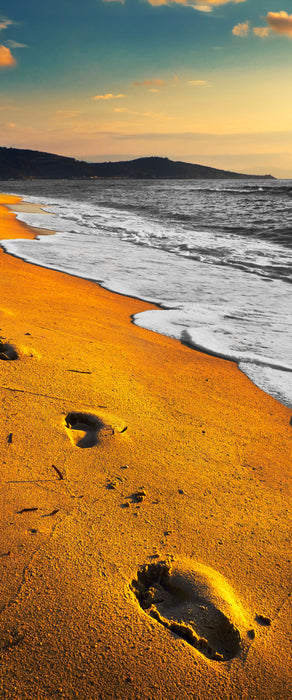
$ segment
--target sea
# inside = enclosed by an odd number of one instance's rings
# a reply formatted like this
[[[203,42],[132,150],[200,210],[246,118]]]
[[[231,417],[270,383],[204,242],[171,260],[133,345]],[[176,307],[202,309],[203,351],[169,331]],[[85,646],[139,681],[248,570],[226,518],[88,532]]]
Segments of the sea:
[[[5,251],[33,263],[91,280],[115,292],[154,302],[159,308],[134,315],[134,323],[155,332],[171,336],[201,351],[234,361],[253,383],[285,405],[292,409],[292,180],[254,179],[232,180],[93,180],[33,180],[0,182],[0,191],[22,196],[25,201],[41,204],[47,213],[19,213],[17,218],[30,225],[55,231],[55,236],[38,236],[36,240],[12,240],[0,242]]]

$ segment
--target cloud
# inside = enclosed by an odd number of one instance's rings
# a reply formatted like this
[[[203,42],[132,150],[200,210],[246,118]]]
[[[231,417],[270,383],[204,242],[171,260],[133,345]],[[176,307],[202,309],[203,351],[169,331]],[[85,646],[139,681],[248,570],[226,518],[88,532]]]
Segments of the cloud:
[[[292,38],[292,14],[288,16],[288,13],[284,11],[278,12],[268,12],[267,18],[265,18],[270,28],[276,33],[282,35],[286,35]]]
[[[212,7],[209,6],[211,5],[196,5],[195,9],[201,12],[209,13],[212,12]]]
[[[249,26],[250,28],[249,22],[247,19],[246,21],[238,24],[233,27],[232,32],[235,36],[241,37],[245,37],[248,35],[249,31]]]
[[[98,95],[94,96],[93,99],[97,101],[98,100],[108,100],[124,98],[127,96],[124,94],[117,94],[115,95],[111,93],[106,93],[108,94]]]
[[[134,81],[133,84],[135,86],[161,86],[165,84],[165,81],[161,79],[146,79],[148,80],[140,81]]]
[[[270,27],[254,27],[253,29],[253,33],[257,36],[261,38],[267,38],[270,34],[271,30]]]
[[[12,48],[26,48],[29,47],[25,44],[17,42],[13,40],[7,40],[6,43]]]
[[[212,12],[214,7],[220,6],[231,3],[238,4],[247,1],[245,0],[202,0],[182,0],[146,0],[152,7],[164,6],[168,5],[168,6],[176,4],[182,6],[191,7],[196,10],[201,12],[208,13]],[[125,4],[125,0],[104,0],[104,2],[120,2],[121,4]]]
[[[287,140],[291,141],[292,131],[276,132],[241,132],[229,133],[193,131],[178,132],[168,131],[158,132],[160,131],[128,134],[120,133],[116,132],[116,138],[120,140],[131,139],[137,139],[150,140],[155,139],[159,140],[176,139],[182,140],[187,139],[197,140],[200,143],[209,143],[212,138],[221,141],[234,142],[238,148],[240,138],[244,140],[244,144],[242,152],[246,152],[246,140],[250,141],[254,144],[257,145],[266,138],[270,141],[275,138],[276,140],[287,144]]]
[[[69,119],[74,118],[80,115],[81,113],[80,111],[68,110],[57,110],[56,115],[58,117],[64,119]]]
[[[146,112],[142,112],[136,111],[126,108],[114,108],[114,112],[117,113],[125,113],[136,116],[141,117],[145,117],[153,119],[173,120],[173,117],[168,116],[163,113]]]
[[[187,81],[188,85],[196,87],[210,86],[210,85],[207,81],[203,80],[191,80]]]
[[[14,57],[13,57],[9,48],[3,45],[0,45],[0,68],[6,68],[15,66],[16,64]]]
[[[203,4],[201,0],[147,0],[152,6],[156,6],[169,5],[177,4],[182,6],[191,7],[196,10],[207,13],[212,11],[214,7],[216,7],[231,3],[238,4],[247,0],[203,0]]]
[[[7,27],[13,25],[14,23],[13,21],[3,17],[0,17],[0,31],[3,30],[7,29]]]

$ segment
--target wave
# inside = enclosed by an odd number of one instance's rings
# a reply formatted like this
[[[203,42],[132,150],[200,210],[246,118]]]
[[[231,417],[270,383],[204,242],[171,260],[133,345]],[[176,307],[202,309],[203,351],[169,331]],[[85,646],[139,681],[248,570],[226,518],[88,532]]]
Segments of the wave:
[[[99,193],[107,200],[108,184],[79,183],[78,188],[66,182],[60,189],[60,197],[54,192],[50,198],[50,183],[45,183],[43,196],[26,198],[50,206],[50,214],[19,214],[19,218],[38,227],[50,228],[63,233],[49,237],[40,236],[38,241],[5,241],[5,249],[17,256],[40,265],[92,280],[113,291],[156,303],[171,311],[151,312],[151,318],[144,314],[142,319],[135,319],[136,323],[152,330],[172,336],[206,352],[235,361],[256,384],[288,405],[287,389],[291,376],[289,361],[291,342],[291,288],[286,283],[290,272],[291,256],[288,249],[267,239],[244,237],[223,228],[224,221],[236,216],[239,222],[252,218],[250,209],[222,206],[218,201],[214,204],[215,210],[209,229],[183,221],[180,212],[187,214],[187,208],[197,210],[191,194],[170,184],[168,207],[148,182],[146,194],[140,184],[118,185],[115,207],[103,207]],[[288,208],[281,217],[276,212],[278,206],[266,209],[266,215],[278,226],[283,219],[287,227],[289,221]],[[137,203],[144,195],[143,205],[137,213],[126,206],[133,200]],[[206,223],[211,210],[205,197],[202,209]],[[150,207],[148,216],[144,207],[150,191],[154,200]],[[153,205],[160,210],[160,218],[153,216]],[[175,209],[178,216],[177,222],[169,221]],[[122,208],[120,202],[121,191],[123,195]],[[288,393],[292,397],[292,385]]]
[[[276,361],[270,358],[260,357],[254,354],[228,351],[225,349],[224,351],[220,351],[220,346],[216,345],[216,348],[212,349],[211,345],[200,344],[193,336],[191,331],[183,330],[180,337],[182,342],[193,347],[202,352],[235,362],[238,364],[251,364],[260,367],[267,367],[284,372],[292,373],[292,365],[290,365]]]
[[[261,193],[270,195],[268,196],[278,196],[284,194],[288,196],[292,196],[292,185],[277,185],[277,181],[272,181],[271,184],[254,185],[250,184],[237,188],[231,185],[228,187],[217,186],[211,187],[196,187],[189,190],[191,192],[202,192],[208,194],[220,194],[227,195],[256,194]]]

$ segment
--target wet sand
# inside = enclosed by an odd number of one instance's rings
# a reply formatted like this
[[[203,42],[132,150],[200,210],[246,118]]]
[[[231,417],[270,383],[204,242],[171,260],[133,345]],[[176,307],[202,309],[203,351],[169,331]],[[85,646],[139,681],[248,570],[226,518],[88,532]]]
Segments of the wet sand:
[[[155,306],[106,291],[94,283],[29,264],[0,251],[1,281],[0,315],[1,483],[0,687],[3,698],[157,700],[218,700],[251,698],[287,700],[291,693],[291,522],[291,411],[253,385],[235,364],[194,351],[178,342],[132,325],[131,315]],[[21,204],[20,198],[3,195],[0,200],[0,238],[36,237],[35,231],[17,221],[9,207]]]

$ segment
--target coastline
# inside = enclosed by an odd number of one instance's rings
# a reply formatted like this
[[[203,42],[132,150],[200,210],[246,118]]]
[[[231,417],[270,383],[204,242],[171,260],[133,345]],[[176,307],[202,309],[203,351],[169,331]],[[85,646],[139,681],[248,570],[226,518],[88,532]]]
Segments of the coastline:
[[[172,235],[176,228],[171,224],[165,240],[159,223],[152,220],[154,201],[159,207],[160,189],[150,188],[152,204],[147,216],[130,215],[133,206],[137,212],[138,200],[142,196],[141,206],[148,211],[147,185],[146,190],[135,187],[130,191],[113,187],[114,208],[90,205],[97,185],[89,185],[88,191],[79,183],[77,200],[74,199],[74,187],[69,183],[62,183],[63,196],[58,205],[58,186],[56,182],[41,186],[34,182],[29,196],[29,183],[23,183],[24,197],[40,206],[48,205],[46,214],[18,212],[16,217],[30,226],[50,228],[56,233],[56,238],[38,237],[38,241],[9,240],[2,244],[5,251],[29,262],[94,281],[109,290],[156,304],[158,308],[135,316],[134,322],[148,329],[188,342],[197,350],[237,362],[240,369],[259,387],[291,409],[292,405],[292,381],[290,347],[292,341],[289,314],[291,303],[291,285],[287,286],[283,277],[291,277],[290,249],[279,248],[274,235],[274,244],[265,246],[261,234],[256,244],[244,236],[246,217],[239,228],[239,235],[230,239],[226,250],[224,246],[224,238],[216,243],[216,235],[210,233],[208,244],[204,242],[205,234],[198,232],[195,245],[190,244],[191,232],[184,228],[182,211],[182,230],[177,229],[177,245],[173,245]],[[237,207],[241,207],[242,192],[237,193],[235,198],[227,189],[215,196],[220,214],[224,197],[233,202],[230,222],[226,221],[226,231],[235,224]],[[218,252],[202,260],[196,260],[196,249],[205,245]],[[261,205],[263,219],[265,219],[267,202],[265,197]],[[187,197],[190,201],[190,217],[193,217],[191,187]],[[257,250],[255,262],[260,267],[255,271],[252,262],[255,257],[254,244]],[[97,198],[104,200],[103,184]],[[122,209],[115,210],[119,205],[119,193],[123,201]],[[233,257],[244,270],[238,269]],[[171,215],[172,204],[166,218]],[[177,191],[179,202],[182,193]],[[207,215],[202,213],[205,224]],[[257,194],[253,191],[251,201]]]
[[[234,363],[200,353],[175,341],[132,324],[131,315],[157,306],[107,291],[93,282],[30,264],[1,252],[1,340],[15,346],[18,360],[1,362],[1,394],[4,415],[1,525],[4,532],[5,550],[2,554],[1,631],[1,665],[7,669],[2,684],[7,697],[44,697],[133,698],[227,698],[287,698],[291,674],[289,667],[288,513],[289,453],[292,433],[289,425],[290,411],[252,384]],[[233,588],[238,606],[244,611],[241,633],[242,649],[233,659],[223,662],[211,660],[144,612],[130,587],[141,565],[171,560],[173,566],[182,567],[184,581],[197,562],[213,569],[213,605],[220,610],[219,591],[222,575]],[[82,449],[75,444],[85,438],[77,429],[67,428],[65,419],[71,413],[92,413],[115,432],[97,435],[97,443]],[[1,238],[39,235],[1,210]],[[257,623],[255,614],[271,619],[270,626]],[[145,490],[141,503],[133,495]],[[252,629],[256,632],[253,641],[246,633]],[[94,442],[90,427],[85,437]]]

